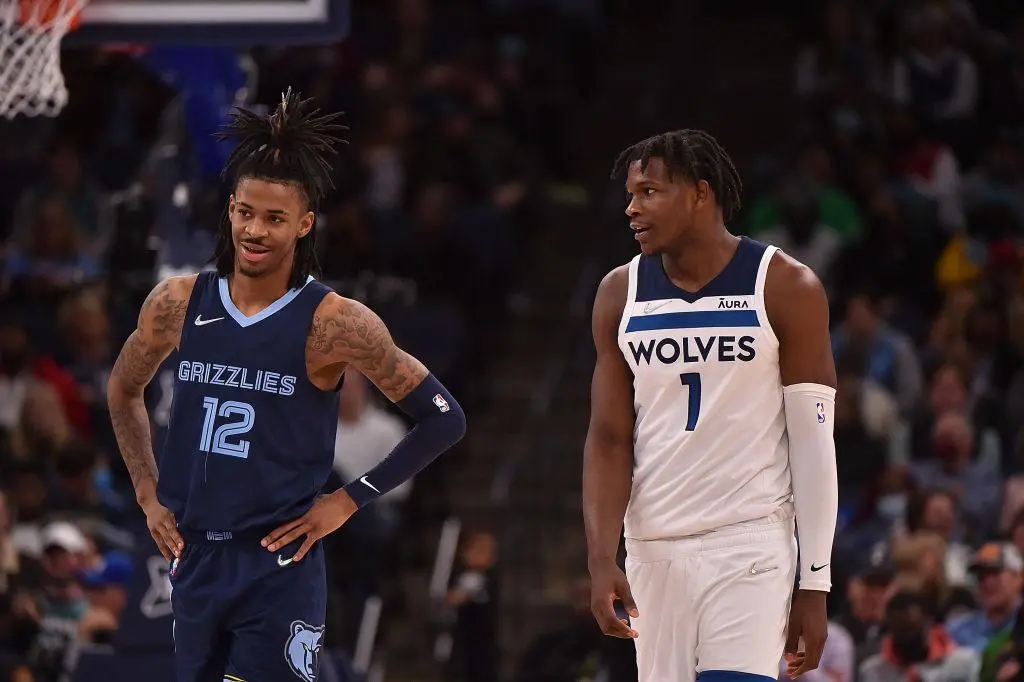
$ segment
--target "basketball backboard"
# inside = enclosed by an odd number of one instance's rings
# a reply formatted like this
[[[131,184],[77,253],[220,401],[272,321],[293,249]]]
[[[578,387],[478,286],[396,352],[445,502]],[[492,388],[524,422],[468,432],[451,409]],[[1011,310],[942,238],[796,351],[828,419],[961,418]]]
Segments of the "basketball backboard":
[[[350,0],[91,0],[82,15],[81,26],[66,37],[64,44],[68,46],[117,43],[150,44],[212,44],[245,46],[330,43],[342,39],[347,32],[350,18]]]

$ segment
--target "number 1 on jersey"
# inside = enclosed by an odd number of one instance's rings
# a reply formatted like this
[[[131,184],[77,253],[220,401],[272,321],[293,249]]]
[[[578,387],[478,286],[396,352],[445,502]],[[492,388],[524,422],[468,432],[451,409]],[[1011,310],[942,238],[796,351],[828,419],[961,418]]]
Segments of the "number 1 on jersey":
[[[694,431],[700,414],[701,396],[701,381],[699,373],[692,372],[680,374],[680,379],[683,386],[687,387],[689,392],[688,399],[687,420],[685,428],[686,431]]]
[[[246,459],[248,456],[250,441],[239,438],[236,442],[229,442],[228,438],[246,433],[254,426],[255,412],[251,404],[235,401],[226,401],[219,403],[218,399],[211,397],[204,397],[203,402],[205,417],[199,447],[200,451]],[[222,424],[214,430],[215,420],[219,417],[240,417],[233,422]]]

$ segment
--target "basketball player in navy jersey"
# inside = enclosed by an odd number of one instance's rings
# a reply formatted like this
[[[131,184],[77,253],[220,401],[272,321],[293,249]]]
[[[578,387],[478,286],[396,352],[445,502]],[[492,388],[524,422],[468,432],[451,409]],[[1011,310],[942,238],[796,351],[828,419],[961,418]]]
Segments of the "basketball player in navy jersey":
[[[290,91],[268,117],[237,109],[221,137],[238,142],[224,170],[234,183],[215,258],[216,271],[166,279],[151,292],[114,366],[108,389],[109,407],[120,448],[154,541],[171,563],[177,678],[180,682],[279,682],[290,679],[314,682],[324,635],[326,584],[321,538],[338,528],[360,508],[411,477],[464,435],[466,419],[457,401],[419,361],[396,346],[382,321],[364,305],[340,296],[315,280],[314,224],[316,207],[331,184],[327,155],[339,141],[336,115],[323,115]],[[331,471],[341,377],[348,366],[359,370],[418,423],[380,465],[331,495],[319,494]],[[143,391],[162,362],[177,348],[173,402],[159,470],[154,460]]]
[[[829,336],[828,301],[813,271],[771,246],[731,235],[725,224],[740,208],[741,180],[725,150],[705,131],[681,130],[654,136],[626,149],[616,162],[616,173],[625,173],[630,225],[642,253],[605,276],[596,295],[592,324],[597,356],[592,389],[591,420],[584,453],[583,490],[593,611],[605,634],[635,639],[640,681],[774,682],[785,651],[791,676],[798,676],[818,666],[827,630],[826,604],[838,497],[832,425],[836,377]],[[626,572],[615,563],[622,530],[626,539]],[[616,614],[614,601],[621,600],[627,619]],[[793,592],[799,562],[799,587]]]

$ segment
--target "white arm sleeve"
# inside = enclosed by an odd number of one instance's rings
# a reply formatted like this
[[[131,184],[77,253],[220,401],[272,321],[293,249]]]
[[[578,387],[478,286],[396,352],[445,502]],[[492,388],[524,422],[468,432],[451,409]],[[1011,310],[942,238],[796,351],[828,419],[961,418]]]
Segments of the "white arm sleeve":
[[[836,457],[833,430],[836,390],[820,384],[803,383],[784,387],[784,399],[789,446],[789,456],[800,553],[799,587],[806,590],[829,591],[831,587],[831,556],[838,511],[838,491]]]

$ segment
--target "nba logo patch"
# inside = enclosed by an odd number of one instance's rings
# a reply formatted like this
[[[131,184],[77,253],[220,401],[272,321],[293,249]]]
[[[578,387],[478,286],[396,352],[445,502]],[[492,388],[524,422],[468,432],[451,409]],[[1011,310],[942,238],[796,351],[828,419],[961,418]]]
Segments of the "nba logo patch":
[[[433,399],[433,403],[436,405],[440,412],[445,413],[450,411],[450,406],[441,394],[436,394]]]
[[[826,419],[825,411],[823,403],[819,402],[815,404],[816,406],[817,419],[818,423],[824,423]]]

